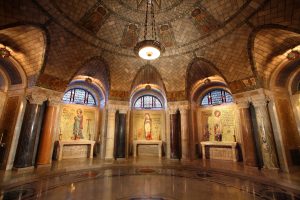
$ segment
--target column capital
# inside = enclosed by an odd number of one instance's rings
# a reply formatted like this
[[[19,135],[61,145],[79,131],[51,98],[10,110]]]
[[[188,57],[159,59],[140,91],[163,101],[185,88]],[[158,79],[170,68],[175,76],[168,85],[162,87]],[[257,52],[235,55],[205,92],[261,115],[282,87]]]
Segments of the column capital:
[[[175,101],[177,102],[172,102],[168,103],[168,109],[171,110],[179,110],[177,109],[182,110],[188,110],[190,107],[190,105],[188,101]]]
[[[46,102],[47,98],[45,95],[39,94],[28,94],[27,93],[26,98],[30,103],[31,104],[35,104],[42,105],[45,100]]]
[[[258,100],[253,100],[252,103],[255,108],[260,107],[266,107],[268,105],[269,101],[268,99],[260,99]]]
[[[45,101],[49,99],[50,103],[59,104],[64,93],[39,87],[31,87],[26,90],[26,100],[27,98],[30,102],[31,103],[37,104],[41,104]]]
[[[118,110],[122,113],[128,113],[126,112],[130,109],[129,104],[129,102],[127,101],[119,101],[109,100],[107,103],[106,108],[108,111],[111,110],[116,110],[114,111]]]
[[[176,114],[176,111],[178,110],[174,109],[168,109],[169,114],[171,115],[172,114]]]
[[[186,114],[188,111],[188,109],[184,108],[179,108],[180,114]]]
[[[236,101],[236,104],[239,109],[248,108],[249,108],[250,104],[250,102],[248,101]]]
[[[49,104],[49,105],[54,106],[61,104],[62,100],[61,96],[51,96],[48,98]]]

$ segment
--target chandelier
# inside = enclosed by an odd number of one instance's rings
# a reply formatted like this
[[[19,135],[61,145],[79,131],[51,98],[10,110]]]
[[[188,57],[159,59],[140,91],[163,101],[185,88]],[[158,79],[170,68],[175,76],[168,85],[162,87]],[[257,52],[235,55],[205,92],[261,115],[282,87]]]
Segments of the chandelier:
[[[145,20],[144,29],[144,36],[143,40],[137,43],[134,49],[135,54],[136,54],[140,57],[146,60],[153,60],[158,58],[164,51],[165,50],[163,46],[157,39],[156,27],[155,23],[154,12],[153,0],[147,0],[147,4]]]

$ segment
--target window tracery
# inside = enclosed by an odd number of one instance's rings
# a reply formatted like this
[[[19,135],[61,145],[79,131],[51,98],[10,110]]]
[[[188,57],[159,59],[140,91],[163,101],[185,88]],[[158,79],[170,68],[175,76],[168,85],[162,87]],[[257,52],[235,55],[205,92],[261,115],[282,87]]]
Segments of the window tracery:
[[[218,105],[225,103],[232,103],[233,101],[232,95],[228,92],[222,89],[215,89],[217,90],[212,90],[206,93],[206,95],[202,98],[200,103],[201,105],[201,106]]]
[[[64,95],[62,99],[64,103],[70,103],[86,105],[92,106],[96,106],[96,101],[94,96],[88,91],[84,89],[78,88],[75,88],[68,90]]]

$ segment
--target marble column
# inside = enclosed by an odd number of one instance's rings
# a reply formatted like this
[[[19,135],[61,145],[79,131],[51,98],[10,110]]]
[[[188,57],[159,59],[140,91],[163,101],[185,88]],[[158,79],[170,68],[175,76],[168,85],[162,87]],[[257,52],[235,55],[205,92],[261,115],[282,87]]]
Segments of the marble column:
[[[189,151],[188,152],[189,146],[188,123],[188,110],[183,108],[181,109],[180,110],[180,122],[181,128],[181,159],[184,160],[188,159],[188,155]]]
[[[125,158],[125,153],[126,147],[125,149],[126,139],[126,111],[119,111],[118,113],[117,111],[116,125],[116,134],[115,151],[115,158]]]
[[[105,158],[106,137],[107,131],[106,132],[107,128],[107,113],[106,109],[103,109],[102,114],[101,131],[101,139],[100,154],[100,158],[103,159]]]
[[[180,159],[181,155],[180,154],[180,139],[182,139],[178,137],[180,137],[180,123],[179,119],[180,117],[176,112],[175,110],[171,110],[170,113],[170,158],[175,159]]]
[[[106,146],[105,159],[113,159],[114,153],[114,145],[115,127],[115,121],[116,109],[112,108],[109,108],[108,111],[107,129]]]
[[[34,165],[36,156],[40,133],[43,116],[44,108],[42,105],[45,99],[38,96],[30,96],[28,99],[29,101],[26,106],[25,112],[22,125],[20,134],[16,153],[14,163],[14,168],[21,168],[30,167]]]
[[[58,101],[49,101],[46,109],[42,131],[39,146],[37,160],[37,165],[47,165],[51,164],[52,159],[52,155],[54,143],[55,129],[56,116],[58,111]]]
[[[240,127],[242,142],[242,146],[243,158],[244,164],[248,166],[257,167],[257,163],[255,149],[255,145],[254,134],[252,126],[251,116],[249,108],[249,103],[247,102],[243,102],[241,103],[237,103],[238,109],[239,109],[240,121]]]
[[[261,148],[264,167],[266,169],[278,169],[278,162],[277,153],[275,147],[274,137],[271,123],[266,100],[261,100],[259,101],[254,101],[253,104],[254,105],[257,124],[259,137],[259,140]]]

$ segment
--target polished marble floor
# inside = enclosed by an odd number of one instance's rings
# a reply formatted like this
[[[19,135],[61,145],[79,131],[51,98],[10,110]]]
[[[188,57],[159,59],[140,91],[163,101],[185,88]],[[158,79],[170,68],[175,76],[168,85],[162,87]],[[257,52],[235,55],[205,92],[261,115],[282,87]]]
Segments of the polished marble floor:
[[[240,164],[224,161],[202,161],[184,162],[168,160],[160,160],[156,158],[146,157],[145,158],[113,161],[109,162],[96,159],[91,160],[87,159],[80,159],[64,160],[60,162],[54,162],[51,167],[38,168],[33,171],[5,172],[0,172],[1,184],[1,193],[0,200],[29,199],[45,199],[49,200],[68,199],[77,199],[82,200],[101,199],[108,200],[112,199],[121,200],[137,200],[141,199],[166,200],[179,200],[183,199],[190,200],[207,200],[211,199],[232,200],[300,200],[300,178],[299,173],[286,174],[282,173],[268,173],[254,169],[246,168]]]

